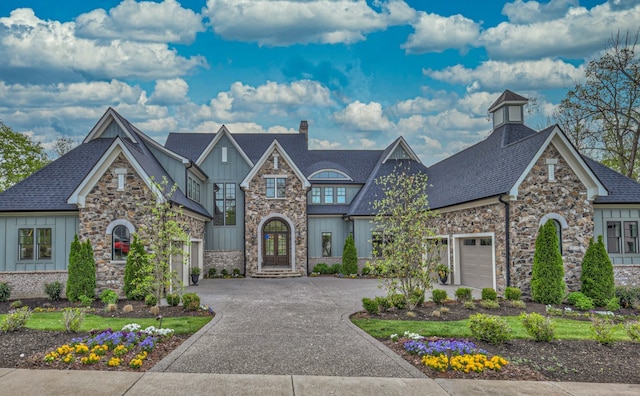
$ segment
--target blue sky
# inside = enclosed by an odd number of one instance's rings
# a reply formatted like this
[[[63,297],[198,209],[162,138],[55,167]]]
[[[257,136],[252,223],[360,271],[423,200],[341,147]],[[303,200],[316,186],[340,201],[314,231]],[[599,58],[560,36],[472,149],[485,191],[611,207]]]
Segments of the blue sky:
[[[169,132],[216,132],[223,123],[233,132],[296,132],[301,120],[308,120],[311,148],[382,149],[399,136],[404,136],[427,166],[483,139],[491,129],[486,110],[505,88],[538,100],[526,123],[541,129],[569,88],[584,79],[584,64],[600,53],[613,33],[638,30],[640,18],[640,0],[568,0],[499,2],[402,0],[167,0],[161,1],[109,0],[71,0],[61,3],[48,0],[2,0],[0,10],[0,119],[15,130],[27,133],[48,148],[61,135],[80,141],[110,105],[155,140],[163,142]]]

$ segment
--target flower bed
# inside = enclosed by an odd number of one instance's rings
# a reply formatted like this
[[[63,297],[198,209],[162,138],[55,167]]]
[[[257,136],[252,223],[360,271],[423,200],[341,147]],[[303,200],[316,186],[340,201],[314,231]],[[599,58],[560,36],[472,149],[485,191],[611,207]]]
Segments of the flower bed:
[[[173,335],[173,329],[158,329],[152,326],[143,330],[138,324],[127,324],[119,331],[114,331],[110,329],[97,333],[92,333],[86,337],[72,339],[69,344],[65,344],[46,354],[43,360],[48,364],[54,364],[60,362],[70,365],[78,361],[83,365],[94,365],[103,364],[109,367],[119,367],[124,364],[134,369],[142,368],[149,354],[157,344],[164,342]]]

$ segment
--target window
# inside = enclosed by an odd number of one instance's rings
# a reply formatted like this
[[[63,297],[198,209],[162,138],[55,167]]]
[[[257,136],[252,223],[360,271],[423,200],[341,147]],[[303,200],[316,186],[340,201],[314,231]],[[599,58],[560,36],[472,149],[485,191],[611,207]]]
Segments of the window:
[[[329,204],[333,204],[334,202],[334,188],[332,187],[325,187],[324,190],[324,203]]]
[[[621,253],[621,247],[620,249],[621,239],[621,223],[618,221],[607,221],[607,249],[608,253]]]
[[[553,224],[556,230],[557,239],[558,243],[558,247],[561,254],[561,256],[563,252],[562,243],[562,226],[558,220],[554,219],[552,219]]]
[[[388,233],[380,231],[372,231],[372,253],[374,257],[382,257],[384,250],[385,246],[393,242],[393,236]]]
[[[476,240],[474,239],[466,239],[463,241],[463,245],[466,246],[475,246],[476,244]]]
[[[316,179],[320,180],[325,179],[335,179],[350,180],[352,179],[345,174],[341,172],[335,171],[326,170],[324,171],[319,171],[313,174],[308,178],[311,179]]]
[[[624,221],[624,253],[636,254],[638,251],[637,245],[638,239],[638,223],[635,221]]]
[[[322,257],[331,257],[331,255],[332,233],[328,232],[323,232],[322,235]]]
[[[341,204],[345,204],[346,202],[346,188],[344,187],[338,187],[336,188],[337,196],[336,203]]]
[[[266,198],[285,198],[285,194],[286,178],[280,177],[266,177]]]
[[[312,203],[315,204],[320,204],[321,202],[321,188],[319,187],[313,187],[312,190]]]
[[[480,239],[480,246],[492,246],[492,239],[490,238],[484,238]]]
[[[51,260],[52,256],[52,228],[22,228],[18,230],[19,232],[19,260]]]
[[[227,147],[222,147],[221,154],[221,162],[223,163],[227,163],[228,159],[228,152]]]
[[[112,260],[125,260],[129,252],[130,246],[130,235],[129,230],[126,226],[122,225],[118,225],[113,229],[112,236]]]
[[[234,183],[214,183],[214,219],[213,226],[236,225],[236,187]]]
[[[196,180],[191,177],[188,177],[187,186],[187,197],[197,202],[200,202],[200,185]]]

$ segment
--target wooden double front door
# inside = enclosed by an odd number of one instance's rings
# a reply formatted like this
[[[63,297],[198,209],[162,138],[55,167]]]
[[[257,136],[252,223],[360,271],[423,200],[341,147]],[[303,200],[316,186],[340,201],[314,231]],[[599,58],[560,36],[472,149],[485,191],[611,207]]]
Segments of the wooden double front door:
[[[279,219],[273,219],[265,224],[262,231],[262,235],[264,240],[263,247],[263,254],[264,260],[263,262],[265,266],[280,267],[290,267],[290,230],[286,223]]]

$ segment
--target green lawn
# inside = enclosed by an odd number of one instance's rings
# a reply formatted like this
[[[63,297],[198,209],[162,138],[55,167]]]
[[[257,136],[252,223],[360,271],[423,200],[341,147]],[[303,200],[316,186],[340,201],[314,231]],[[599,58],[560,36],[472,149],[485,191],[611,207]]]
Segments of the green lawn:
[[[131,323],[137,323],[143,328],[150,326],[158,327],[159,321],[153,318],[107,318],[91,314],[87,314],[81,327],[81,331],[100,330],[110,329],[119,330],[125,325]],[[172,317],[164,318],[162,322],[162,328],[170,328],[174,330],[176,334],[190,334],[196,332],[213,318],[210,316],[187,316],[183,317]],[[62,312],[35,312],[27,322],[25,327],[38,330],[43,330],[64,331],[65,327]],[[2,321],[6,315],[0,315],[0,321]]]
[[[459,338],[471,338],[471,333],[468,324],[469,320],[453,321],[412,321],[365,319],[352,319],[353,323],[375,338],[383,339],[388,338],[393,334],[403,335],[405,331],[414,332],[426,337]],[[556,327],[556,338],[563,340],[575,340],[592,339],[591,326],[591,321],[582,321],[560,318],[551,318]],[[503,317],[508,323],[512,330],[513,338],[530,339],[518,316]],[[617,325],[614,332],[614,341],[630,341],[622,325]]]

